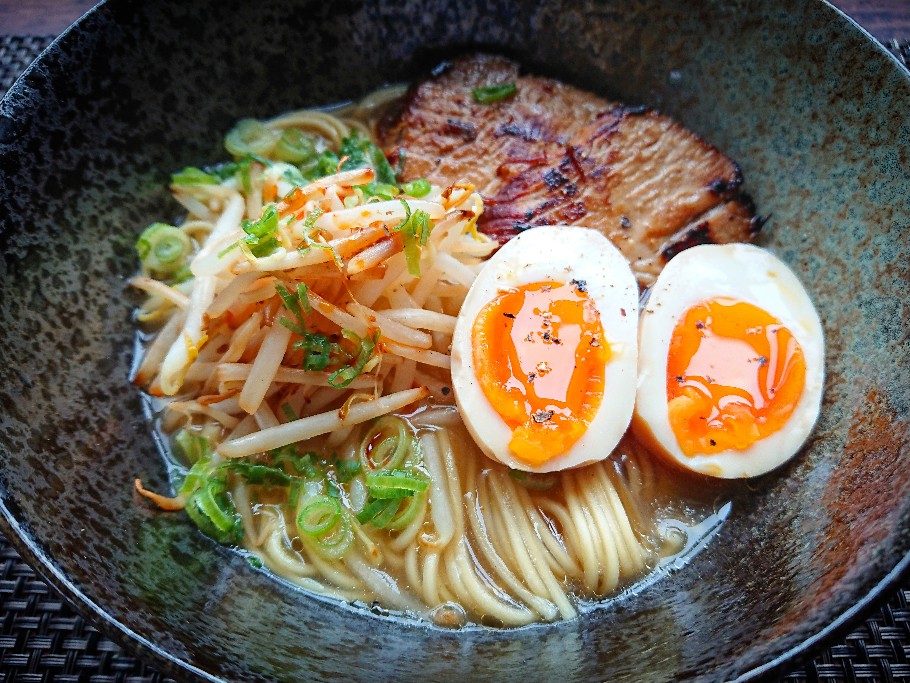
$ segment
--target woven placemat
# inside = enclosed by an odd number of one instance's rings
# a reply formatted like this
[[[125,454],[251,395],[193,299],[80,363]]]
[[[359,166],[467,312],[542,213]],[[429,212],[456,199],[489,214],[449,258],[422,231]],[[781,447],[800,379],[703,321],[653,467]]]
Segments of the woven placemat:
[[[53,40],[53,36],[0,36],[0,99],[6,93],[18,76],[40,53]]]
[[[133,657],[75,614],[65,599],[40,580],[0,533],[0,683],[173,683],[173,679],[166,678]],[[828,648],[809,664],[780,678],[787,683],[910,683],[910,581],[909,577],[906,585],[895,593],[884,607],[872,614],[839,644]],[[20,72],[51,42],[51,37],[21,36],[0,36],[0,98],[6,92]],[[889,48],[910,67],[910,41],[892,41]]]

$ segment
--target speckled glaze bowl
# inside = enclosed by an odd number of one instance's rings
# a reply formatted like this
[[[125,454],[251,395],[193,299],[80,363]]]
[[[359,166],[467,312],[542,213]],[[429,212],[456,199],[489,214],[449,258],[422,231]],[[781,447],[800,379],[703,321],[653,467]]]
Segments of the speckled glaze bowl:
[[[519,0],[275,2],[194,1],[190,2],[110,2],[95,9],[46,51],[0,104],[0,515],[19,550],[99,626],[179,678],[215,681],[418,680],[584,681],[745,680],[786,667],[838,632],[899,580],[910,564],[910,312],[910,76],[859,28],[825,3],[763,0],[661,1]],[[569,622],[505,631],[454,632],[400,623],[315,597],[274,580],[195,532],[183,515],[155,513],[132,497],[134,476],[161,490],[168,480],[128,377],[134,351],[127,278],[136,268],[133,246],[137,233],[153,219],[177,217],[166,187],[169,171],[221,159],[221,135],[236,119],[357,97],[386,82],[416,78],[445,55],[478,45],[515,56],[536,70],[629,102],[657,105],[739,160],[761,213],[772,216],[762,241],[795,268],[815,299],[826,329],[828,377],[822,418],[806,450],[782,470],[743,487],[722,530],[689,566],[662,575],[651,587]]]

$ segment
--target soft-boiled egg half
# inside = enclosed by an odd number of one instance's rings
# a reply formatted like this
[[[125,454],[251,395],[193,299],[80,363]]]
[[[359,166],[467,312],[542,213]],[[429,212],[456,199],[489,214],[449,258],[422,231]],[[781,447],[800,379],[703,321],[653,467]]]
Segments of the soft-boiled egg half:
[[[746,244],[696,246],[680,253],[666,266],[653,286],[641,317],[639,340],[639,376],[633,433],[649,450],[688,470],[720,478],[753,477],[774,469],[792,457],[807,439],[819,414],[823,388],[823,332],[819,317],[806,291],[789,268],[764,249]]]
[[[638,287],[627,260],[600,232],[583,227],[543,226],[526,231],[506,243],[484,266],[469,291],[459,313],[452,342],[452,382],[461,415],[474,440],[488,456],[512,468],[535,472],[552,472],[607,458],[629,426],[635,398],[637,355]]]

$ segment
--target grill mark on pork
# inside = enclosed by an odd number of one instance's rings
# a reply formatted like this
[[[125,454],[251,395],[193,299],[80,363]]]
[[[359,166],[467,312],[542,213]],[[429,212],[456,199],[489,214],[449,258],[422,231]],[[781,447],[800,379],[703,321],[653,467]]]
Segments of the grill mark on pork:
[[[764,219],[754,215],[754,208],[751,203],[740,201],[729,201],[714,207],[680,230],[660,247],[660,255],[666,263],[684,249],[701,244],[722,243],[722,238],[729,230],[729,224],[739,225],[749,222],[749,239],[753,239],[761,229]]]
[[[644,285],[652,280],[669,259],[684,249],[699,243],[751,241],[763,224],[743,188],[743,176],[737,164],[690,131],[648,107],[619,105],[550,79],[520,75],[518,65],[503,58],[477,54],[456,60],[442,73],[412,88],[400,109],[379,124],[380,143],[395,164],[404,149],[403,179],[425,177],[437,184],[472,182],[485,199],[485,212],[477,224],[481,230],[502,242],[522,231],[540,225],[556,223],[582,224],[600,230],[625,254]],[[473,88],[514,81],[518,93],[509,99],[485,106],[472,101]]]
[[[477,130],[475,125],[469,122],[451,119],[446,120],[447,129],[451,132],[464,138],[464,141],[471,142],[477,138]]]

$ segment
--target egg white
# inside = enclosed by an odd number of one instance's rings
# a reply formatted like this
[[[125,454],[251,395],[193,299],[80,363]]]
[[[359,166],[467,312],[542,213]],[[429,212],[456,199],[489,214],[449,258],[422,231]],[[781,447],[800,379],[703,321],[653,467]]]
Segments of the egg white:
[[[809,296],[793,272],[781,261],[765,250],[750,244],[699,245],[681,252],[664,269],[653,286],[641,317],[639,340],[639,374],[633,433],[650,449],[688,470],[721,478],[753,477],[773,470],[796,454],[811,432],[820,412],[824,380],[824,340],[821,322]],[[787,423],[779,430],[742,450],[729,449],[715,454],[688,456],[682,452],[669,421],[666,382],[669,347],[675,326],[691,307],[716,297],[728,297],[762,308],[788,328],[802,348],[806,366],[805,385],[800,399]]]
[[[512,468],[532,472],[550,472],[576,467],[606,458],[628,428],[634,406],[637,360],[638,286],[626,258],[599,231],[577,226],[540,226],[524,232],[507,242],[484,266],[467,294],[456,323],[452,345],[452,380],[456,401],[465,424],[476,442],[486,455]],[[508,446],[513,432],[487,399],[476,377],[472,349],[472,327],[480,310],[502,292],[511,288],[546,281],[568,282],[573,279],[585,280],[588,296],[599,312],[605,336],[611,351],[604,375],[605,397],[584,434],[568,451],[535,467],[515,457]]]

